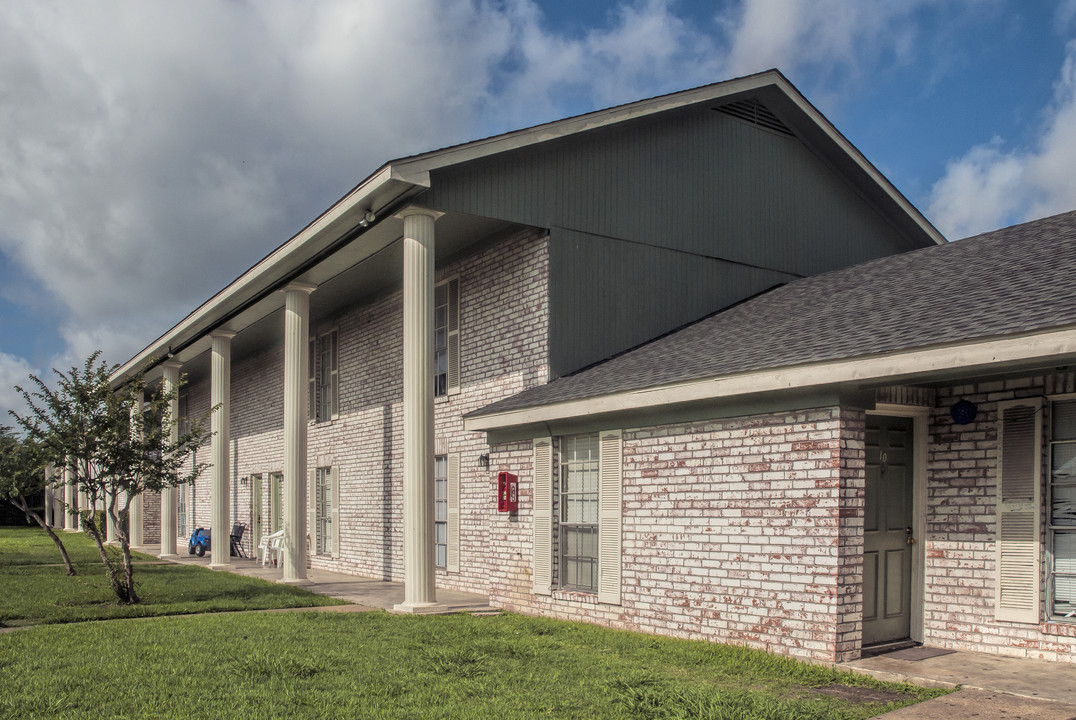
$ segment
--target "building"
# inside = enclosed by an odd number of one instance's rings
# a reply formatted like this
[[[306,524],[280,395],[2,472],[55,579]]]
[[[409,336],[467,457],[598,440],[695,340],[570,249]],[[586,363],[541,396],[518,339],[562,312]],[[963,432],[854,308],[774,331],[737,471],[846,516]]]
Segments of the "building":
[[[1076,630],[1068,615],[1075,547],[1066,531],[1068,402],[1076,377],[1065,368],[1076,349],[1067,285],[1076,218],[1070,214],[949,245],[914,207],[775,70],[389,162],[309,225],[118,369],[117,383],[158,357],[149,377],[174,385],[186,373],[176,413],[195,417],[213,408],[212,473],[188,489],[146,498],[134,530],[170,556],[194,526],[248,525],[250,542],[280,527],[285,531],[284,582],[302,580],[308,565],[405,582],[404,612],[435,611],[437,587],[487,593],[496,606],[653,632],[739,643],[818,660],[852,660],[865,645],[909,637],[932,645],[1068,659]],[[497,474],[518,477],[518,510],[498,512]]]

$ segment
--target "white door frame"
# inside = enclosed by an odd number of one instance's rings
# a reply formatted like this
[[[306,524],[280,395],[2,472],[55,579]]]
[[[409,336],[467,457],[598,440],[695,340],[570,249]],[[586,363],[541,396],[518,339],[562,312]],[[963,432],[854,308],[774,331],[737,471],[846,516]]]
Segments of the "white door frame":
[[[867,415],[913,418],[913,516],[912,520],[913,536],[917,541],[913,547],[912,558],[910,600],[910,638],[916,642],[923,642],[925,581],[925,544],[927,503],[926,498],[927,464],[929,433],[930,407],[878,403],[873,410],[866,411]]]

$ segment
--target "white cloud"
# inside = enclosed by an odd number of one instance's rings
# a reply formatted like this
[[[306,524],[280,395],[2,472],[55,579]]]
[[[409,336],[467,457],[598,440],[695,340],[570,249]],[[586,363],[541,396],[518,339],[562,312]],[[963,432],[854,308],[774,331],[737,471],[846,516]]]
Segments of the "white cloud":
[[[908,60],[915,32],[914,13],[924,3],[920,0],[901,2],[848,2],[844,0],[746,0],[742,5],[719,17],[726,27],[730,38],[727,66],[732,75],[738,75],[756,72],[776,66],[789,73],[800,67],[810,67],[824,77],[840,73],[861,78],[882,54],[891,54],[899,60]]]
[[[945,174],[932,188],[928,214],[943,233],[953,240],[1013,223],[1042,217],[1076,208],[1076,103],[1076,40],[1068,43],[1066,56],[1055,90],[1053,102],[1045,111],[1041,134],[1029,147],[1005,151],[1001,138],[994,138],[990,143],[971,148],[965,155],[949,162]]]
[[[571,35],[553,31],[534,0],[328,0],[310,5],[281,0],[247,3],[220,0],[191,3],[39,0],[5,5],[0,19],[0,207],[0,248],[50,300],[37,303],[60,308],[64,366],[100,347],[109,362],[122,362],[306,223],[387,159],[604,106],[714,81],[776,65],[789,72],[808,65],[823,78],[866,68],[884,54],[902,57],[915,30],[908,20],[914,3],[850,3],[833,0],[751,0],[706,24],[689,21],[673,0],[629,0],[610,13],[606,25]],[[1044,177],[1055,170],[1045,165],[1036,171]]]
[[[22,358],[0,351],[0,426],[17,427],[16,419],[10,415],[9,411],[13,410],[21,415],[26,415],[27,407],[21,395],[16,391],[14,386],[18,385],[30,391],[34,387],[29,379],[31,373],[38,375],[40,371],[33,368]]]

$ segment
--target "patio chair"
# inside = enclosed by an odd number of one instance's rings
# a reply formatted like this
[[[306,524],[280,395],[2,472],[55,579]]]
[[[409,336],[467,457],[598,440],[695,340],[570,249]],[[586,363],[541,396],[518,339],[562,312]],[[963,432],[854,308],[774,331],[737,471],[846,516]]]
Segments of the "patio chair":
[[[242,547],[242,541],[246,525],[238,523],[233,526],[230,536],[230,555],[237,557],[246,557]]]
[[[283,529],[262,537],[257,550],[262,554],[262,565],[263,567],[272,555],[274,567],[278,562],[283,544],[284,530]]]

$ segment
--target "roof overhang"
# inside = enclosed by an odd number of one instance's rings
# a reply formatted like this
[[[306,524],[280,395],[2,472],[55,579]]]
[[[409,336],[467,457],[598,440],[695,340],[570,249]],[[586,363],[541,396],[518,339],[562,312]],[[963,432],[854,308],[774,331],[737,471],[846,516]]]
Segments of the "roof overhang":
[[[497,431],[515,427],[540,425],[593,417],[638,416],[672,407],[731,401],[745,397],[831,388],[835,389],[888,384],[937,383],[961,378],[1037,369],[1076,363],[1076,328],[1069,328],[854,358],[776,368],[654,387],[483,415],[480,411],[464,416],[464,428],[468,431]]]
[[[311,267],[347,246],[348,262],[356,263],[379,252],[399,237],[383,225],[367,227],[361,222],[368,210],[383,219],[422,193],[431,184],[431,173],[437,169],[693,105],[756,95],[773,107],[807,144],[850,177],[888,216],[914,234],[942,244],[945,239],[891,183],[775,69],[761,73],[628,104],[389,162],[362,182],[319,217],[121,366],[111,378],[118,385],[151,363],[175,355],[184,363],[209,349],[208,333],[218,328],[238,332],[267,317],[284,303],[276,291],[292,280],[318,283],[317,273],[304,277]]]

